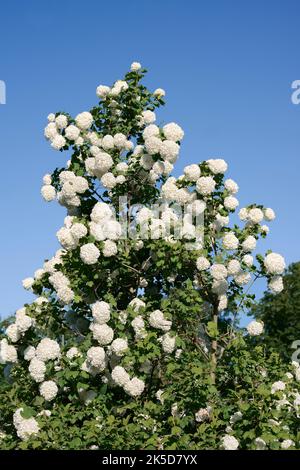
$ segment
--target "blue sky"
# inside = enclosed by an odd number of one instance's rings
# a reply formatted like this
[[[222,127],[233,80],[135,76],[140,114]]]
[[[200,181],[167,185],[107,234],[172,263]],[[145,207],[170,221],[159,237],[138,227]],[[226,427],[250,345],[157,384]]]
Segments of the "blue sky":
[[[100,83],[109,84],[122,77],[135,59],[149,69],[147,83],[152,89],[161,87],[167,90],[167,105],[158,115],[158,122],[176,121],[185,129],[185,137],[175,174],[179,175],[186,163],[195,163],[207,158],[222,157],[229,163],[229,175],[240,184],[239,198],[241,205],[257,201],[275,209],[277,215],[267,242],[261,244],[262,252],[268,248],[283,254],[288,262],[300,260],[299,235],[299,151],[300,107],[291,103],[291,82],[300,78],[299,51],[300,35],[299,22],[300,4],[297,0],[277,1],[200,0],[104,1],[53,0],[49,3],[31,0],[24,2],[13,0],[1,4],[0,52],[0,79],[5,81],[7,89],[7,104],[0,105],[1,205],[0,256],[0,313],[2,317],[12,313],[32,296],[22,289],[21,280],[31,275],[58,247],[55,234],[62,224],[64,210],[54,203],[46,204],[40,197],[41,176],[66,162],[66,155],[53,151],[42,135],[48,113],[64,110],[74,115],[89,108],[96,102],[95,89]]]

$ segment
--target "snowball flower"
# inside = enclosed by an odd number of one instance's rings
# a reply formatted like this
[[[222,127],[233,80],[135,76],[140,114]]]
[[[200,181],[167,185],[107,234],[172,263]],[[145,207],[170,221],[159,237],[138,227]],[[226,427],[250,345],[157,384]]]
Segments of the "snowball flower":
[[[25,441],[31,438],[29,437],[38,433],[40,429],[38,422],[33,417],[26,419],[25,419],[20,416],[18,425],[16,426],[15,424],[17,434],[20,439]]]
[[[131,396],[135,397],[140,396],[143,392],[145,387],[145,383],[141,380],[135,377],[135,378],[132,379],[124,385],[124,390]]]
[[[176,161],[179,151],[180,147],[179,146],[176,142],[170,140],[166,140],[162,142],[161,143],[159,147],[159,152],[163,159],[173,163]],[[156,137],[152,137],[153,140]]]
[[[206,162],[211,172],[215,174],[222,174],[226,172],[228,167],[227,163],[222,159],[209,159],[211,160],[207,160]]]
[[[116,243],[110,240],[106,240],[104,243],[103,250],[103,256],[105,257],[109,257],[113,256],[117,254],[118,250]]]
[[[230,193],[233,194],[237,193],[239,188],[237,184],[234,180],[230,179],[226,179],[228,180],[225,180],[224,185],[225,189]]]
[[[53,201],[56,197],[56,191],[55,189],[51,184],[42,186],[41,191],[42,196],[45,201],[48,202]]]
[[[15,322],[7,327],[5,332],[6,336],[10,339],[11,342],[16,343],[20,338],[21,335]]]
[[[44,376],[46,371],[46,367],[44,362],[35,357],[34,356],[30,362],[29,367],[30,368],[28,368],[30,376],[32,377],[35,382],[39,383],[44,381]]]
[[[88,112],[82,112],[76,116],[75,120],[78,127],[83,130],[89,129],[94,120],[92,115]]]
[[[76,357],[81,355],[81,354],[77,347],[71,347],[66,353],[66,357],[71,360],[72,359]]]
[[[95,346],[97,347],[91,347],[87,352],[87,358],[91,366],[94,367],[99,370],[104,370],[105,366],[105,352],[103,348],[101,347]]]
[[[156,121],[156,116],[154,112],[149,110],[147,110],[142,112],[142,122],[147,125],[151,124]]]
[[[16,363],[18,359],[17,352],[16,348],[13,346],[8,344],[8,342],[6,338],[5,338],[0,341],[0,364],[12,363]]]
[[[124,386],[126,383],[130,381],[130,376],[122,366],[116,366],[112,371],[111,375],[113,380],[116,384],[120,386]]]
[[[196,184],[196,188],[199,193],[204,196],[207,196],[211,194],[215,189],[216,183],[213,178],[209,176],[204,176],[206,177],[201,177],[197,180]]]
[[[35,347],[31,346],[28,346],[24,351],[23,356],[24,354],[24,358],[26,361],[30,361],[35,355],[35,351],[36,353]]]
[[[211,274],[214,280],[221,280],[226,278],[227,274],[227,270],[225,266],[221,264],[213,264],[210,269]]]
[[[142,300],[138,298],[134,298],[133,301],[132,299],[128,305],[130,307],[132,307],[135,312],[139,312],[137,311],[141,308],[145,308],[146,304]]]
[[[251,275],[249,272],[243,271],[241,271],[236,274],[235,273],[234,279],[236,283],[237,284],[241,286],[247,284],[251,279]]]
[[[268,286],[271,291],[275,294],[279,293],[284,289],[283,280],[281,276],[275,276],[269,281]]]
[[[228,435],[224,435],[226,436],[222,437],[222,448],[225,450],[237,450],[239,446],[239,442],[234,436]]]
[[[251,267],[253,264],[253,256],[252,256],[248,254],[246,255],[244,255],[242,259],[243,263],[247,265],[245,266]]]
[[[235,197],[231,196],[226,196],[224,200],[224,207],[229,210],[232,211],[234,211],[239,204],[238,200]]]
[[[73,141],[74,141],[79,137],[80,133],[80,129],[74,125],[69,125],[65,130],[65,137],[70,140]]]
[[[271,391],[272,394],[276,393],[276,392],[285,390],[286,386],[286,384],[282,381],[277,381],[272,384]]]
[[[270,208],[266,208],[264,211],[264,216],[265,220],[269,221],[273,221],[274,220],[276,216],[275,217],[275,212]]]
[[[250,336],[258,336],[262,334],[264,329],[264,326],[262,322],[260,322],[253,320],[255,321],[251,321],[247,326],[247,330]]]
[[[275,253],[270,253],[265,257],[264,261],[264,265],[266,270],[268,274],[271,274],[278,275],[283,273],[285,268],[286,267],[284,258],[279,254]]]
[[[157,88],[153,93],[154,96],[158,98],[164,97],[165,95],[165,90],[161,89],[162,88]]]
[[[130,70],[131,68],[131,71],[135,72],[140,70],[141,68],[141,64],[138,62],[133,62],[131,65]]]
[[[223,247],[228,250],[233,250],[237,249],[239,245],[239,241],[238,239],[233,232],[229,232],[225,234],[222,241]]]
[[[111,343],[113,339],[114,335],[114,332],[111,327],[110,327],[106,324],[91,324],[90,328],[93,333],[93,338],[98,341],[101,346],[107,345]]]
[[[168,354],[170,354],[175,350],[176,344],[176,338],[175,336],[171,336],[168,332],[161,337],[161,342],[163,351]]]
[[[80,257],[83,262],[84,263],[88,265],[92,265],[96,263],[100,255],[100,251],[93,243],[89,243],[82,246],[81,245],[80,252]]]
[[[184,169],[185,178],[189,181],[197,181],[200,177],[201,171],[199,165],[196,164],[193,164],[186,166]]]
[[[195,420],[198,422],[202,422],[207,421],[210,419],[211,415],[211,408],[209,407],[207,408],[202,408],[198,410],[195,414]]]
[[[54,399],[56,396],[58,392],[58,388],[55,382],[50,380],[42,383],[39,388],[40,392],[40,394],[44,397],[46,401],[50,401]]]
[[[261,209],[257,208],[253,208],[248,211],[248,219],[252,222],[256,224],[260,223],[263,219],[264,217],[264,215]]]
[[[281,444],[281,448],[285,450],[290,448],[291,447],[295,445],[295,442],[293,440],[289,439],[284,439],[286,440],[283,440]]]
[[[123,356],[125,352],[128,348],[128,344],[127,339],[119,338],[118,338],[114,340],[113,341],[111,344],[111,351],[118,356]]]
[[[96,90],[96,95],[100,98],[106,98],[110,91],[110,87],[108,86],[103,85],[99,85]]]
[[[171,321],[166,319],[164,316],[163,312],[159,310],[155,310],[155,311],[151,313],[149,317],[149,321],[150,325],[154,328],[160,329],[164,331],[169,331],[171,327],[172,323]]]
[[[36,356],[39,360],[43,361],[52,360],[56,359],[60,357],[60,347],[57,341],[53,340],[49,338],[43,338],[39,343],[36,349]]]
[[[115,176],[110,172],[106,172],[101,178],[101,182],[104,187],[108,189],[112,189],[116,186],[117,182]]]
[[[238,215],[239,215],[240,220],[244,221],[247,220],[248,216],[248,209],[244,208],[241,208]]]
[[[27,278],[22,281],[22,286],[23,284],[24,289],[29,290],[31,289],[34,283],[34,278],[30,277]]]
[[[176,142],[181,141],[184,135],[184,132],[180,126],[173,122],[164,125],[163,127],[163,132],[166,139],[172,141]]]
[[[56,135],[53,139],[51,145],[55,150],[59,150],[63,148],[66,144],[66,139],[64,137],[60,135]]]
[[[93,317],[95,322],[99,324],[103,324],[108,322],[110,319],[110,305],[107,303],[103,301],[96,301],[91,307]]]
[[[242,248],[244,252],[248,252],[253,251],[256,247],[256,240],[254,236],[250,235],[244,240],[242,244]]]
[[[210,263],[208,259],[202,256],[201,256],[197,258],[196,263],[197,268],[199,271],[203,271],[209,268],[210,267]]]

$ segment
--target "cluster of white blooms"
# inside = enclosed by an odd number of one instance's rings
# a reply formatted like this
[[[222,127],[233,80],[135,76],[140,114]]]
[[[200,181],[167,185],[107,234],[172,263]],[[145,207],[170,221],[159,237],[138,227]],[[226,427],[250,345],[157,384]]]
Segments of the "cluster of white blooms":
[[[23,408],[18,408],[20,409],[16,410],[13,416],[13,423],[19,438],[25,441],[29,439],[32,435],[34,435],[38,433],[40,429],[39,425],[35,418],[31,417],[32,418],[23,418],[21,414],[23,412]]]
[[[53,340],[49,338],[43,338],[38,344],[36,348],[36,355],[37,359],[42,360],[40,361],[54,360],[60,357],[60,347],[57,341]]]
[[[212,409],[209,405],[208,407],[199,409],[195,414],[195,420],[198,422],[202,422],[209,421],[211,418],[212,413]]]
[[[273,383],[271,389],[271,393],[274,394],[278,392],[278,391],[282,391],[285,390],[286,386],[286,384],[282,381],[278,381]]]
[[[250,336],[258,336],[262,334],[264,329],[264,327],[263,323],[264,322],[252,320],[247,326],[247,330]]]
[[[80,257],[84,264],[91,265],[96,264],[100,255],[100,251],[94,243],[88,243],[86,244],[81,246],[80,249]]]
[[[131,379],[129,375],[126,371],[122,366],[116,366],[112,371],[111,375],[113,380],[115,384],[120,386],[124,389],[126,393],[133,397],[139,397],[143,392],[145,387],[145,383],[141,380],[135,377]]]
[[[283,289],[284,287],[283,282],[283,278],[280,276],[275,276],[269,281],[268,285],[269,289],[275,294],[280,293]]]
[[[6,338],[5,338],[0,341],[0,364],[13,363],[17,362],[18,359],[17,352],[16,348],[13,346],[8,344],[8,342]]]
[[[85,111],[81,113],[76,116],[75,121],[76,125],[72,124],[67,116],[63,114],[56,116],[56,118],[54,114],[50,114],[48,117],[49,124],[45,127],[44,134],[47,140],[51,141],[51,146],[56,150],[60,150],[67,145],[68,141],[77,145],[82,145],[84,138],[82,133],[89,129],[94,121],[93,117],[90,113]]]
[[[283,257],[279,254],[275,253],[270,253],[265,257],[264,261],[264,265],[266,270],[268,274],[275,275],[279,275],[283,273],[286,265],[285,266],[285,261]]]
[[[44,381],[46,370],[46,366],[44,362],[34,356],[30,361],[28,370],[30,375],[35,382],[39,383]]]
[[[201,256],[197,258],[196,263],[197,268],[199,271],[203,271],[207,270],[210,266],[210,263],[208,259],[202,256]]]
[[[123,356],[128,348],[128,343],[127,339],[120,338],[116,338],[111,344],[111,350],[115,355],[120,357]]]
[[[176,344],[176,338],[175,336],[171,336],[169,333],[165,333],[160,339],[163,351],[168,354],[170,354],[175,350]]]
[[[107,323],[110,319],[110,305],[107,303],[103,301],[96,301],[91,307],[93,319],[95,323],[102,324]]]
[[[137,340],[142,339],[146,337],[145,323],[141,315],[139,315],[133,319],[131,323],[135,333],[135,336]]]
[[[84,224],[76,222],[73,225],[73,218],[65,218],[65,226],[60,229],[56,234],[59,241],[63,248],[67,250],[72,250],[76,248],[79,244],[80,240],[86,236],[88,232],[88,230]]]
[[[234,436],[230,435],[226,435],[222,437],[221,442],[221,447],[225,450],[237,450],[239,446],[239,442]]]
[[[50,275],[49,277],[49,281],[50,283],[54,288],[56,292],[57,296],[62,303],[67,305],[67,304],[71,303],[74,298],[74,293],[72,289],[70,287],[70,282],[68,278],[61,272],[57,271]]]
[[[136,312],[138,312],[140,308],[145,308],[146,306],[145,302],[140,299],[137,297],[133,299],[132,299],[128,305],[128,307],[134,308],[132,309]]]
[[[238,239],[233,232],[227,232],[224,236],[222,241],[223,245],[223,247],[227,250],[235,250],[237,249],[239,245],[239,241]]]
[[[48,202],[52,201],[56,199],[56,190],[52,184],[52,179],[51,175],[46,174],[43,178],[43,185],[41,189],[41,193],[44,200]]]
[[[56,396],[58,392],[58,388],[56,383],[54,381],[50,380],[49,381],[45,381],[41,383],[39,388],[41,396],[43,396],[44,397],[46,401],[50,401],[54,399]]]
[[[103,324],[95,323],[91,323],[90,328],[93,334],[93,338],[102,346],[110,344],[112,341],[114,336],[114,332],[112,328],[105,323]]]
[[[14,343],[18,341],[26,332],[33,324],[33,319],[25,313],[26,311],[25,309],[21,309],[16,312],[16,321],[7,327],[6,332],[5,332],[10,341]]]
[[[102,347],[94,346],[87,351],[87,359],[88,365],[89,365],[94,368],[98,371],[102,371],[105,369],[106,363],[106,358],[105,351]]]
[[[164,316],[163,312],[159,310],[154,310],[149,316],[149,323],[153,328],[160,329],[163,331],[168,331],[171,329],[172,323],[171,321],[166,319]]]
[[[89,185],[88,181],[85,177],[81,176],[77,176],[74,172],[68,170],[64,170],[59,174],[59,178],[61,186],[61,191],[57,195],[58,200],[61,205],[67,208],[72,208],[77,207],[81,205],[81,200],[79,196],[85,193],[89,189]]]

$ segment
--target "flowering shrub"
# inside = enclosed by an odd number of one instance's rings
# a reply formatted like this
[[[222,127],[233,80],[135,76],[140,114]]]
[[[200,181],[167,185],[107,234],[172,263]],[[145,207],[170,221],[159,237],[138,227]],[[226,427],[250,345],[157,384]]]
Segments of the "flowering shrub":
[[[212,159],[187,166],[179,179],[170,175],[178,156],[184,133],[180,126],[172,122],[161,127],[156,124],[155,109],[164,104],[165,91],[159,88],[152,93],[140,82],[146,71],[135,61],[123,80],[116,81],[112,87],[101,85],[97,87],[98,105],[73,117],[65,113],[49,114],[45,136],[55,150],[71,151],[70,159],[64,167],[44,176],[41,194],[46,201],[56,200],[68,210],[64,225],[56,234],[62,248],[30,277],[23,281],[24,288],[32,291],[38,298],[17,311],[0,344],[0,361],[3,365],[5,380],[1,385],[2,402],[0,414],[1,447],[5,449],[95,449],[233,449],[292,448],[299,447],[297,428],[300,400],[298,363],[293,363],[287,371],[275,354],[267,356],[261,346],[253,348],[247,337],[261,335],[264,327],[261,321],[252,321],[244,334],[236,329],[238,312],[254,303],[249,289],[257,277],[266,277],[270,290],[276,294],[283,290],[281,275],[286,267],[283,257],[274,252],[253,256],[259,237],[266,237],[269,228],[261,222],[275,219],[273,210],[254,203],[239,210],[242,226],[230,225],[229,217],[238,207],[238,184],[224,176],[228,166],[223,159]]]

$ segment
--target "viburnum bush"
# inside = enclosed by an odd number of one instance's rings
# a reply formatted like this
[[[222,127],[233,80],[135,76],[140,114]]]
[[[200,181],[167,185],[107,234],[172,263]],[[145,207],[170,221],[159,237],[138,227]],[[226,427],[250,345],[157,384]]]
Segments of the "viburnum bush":
[[[158,127],[154,110],[164,104],[165,91],[159,88],[152,93],[140,82],[147,71],[135,62],[123,80],[117,80],[112,87],[100,85],[97,89],[99,104],[73,118],[67,113],[49,114],[45,134],[54,149],[72,153],[66,165],[43,177],[42,196],[47,201],[56,200],[68,210],[64,225],[56,234],[62,247],[34,273],[34,277],[25,279],[23,285],[38,297],[17,311],[1,340],[0,355],[4,376],[0,385],[1,401],[0,409],[1,449],[260,449],[299,448],[300,367],[295,362],[287,369],[276,354],[266,353],[262,345],[253,346],[253,338],[263,333],[263,322],[252,320],[245,331],[237,328],[238,313],[250,307],[255,300],[249,289],[258,277],[267,277],[269,289],[276,295],[283,289],[282,277],[286,262],[281,255],[269,251],[264,255],[252,255],[259,237],[266,237],[269,228],[261,222],[275,219],[273,210],[254,203],[238,211],[242,226],[230,225],[229,216],[235,212],[239,204],[235,196],[239,186],[231,179],[225,179],[227,164],[223,159],[211,159],[185,167],[183,175],[178,178],[170,176],[185,132],[174,122]]]

